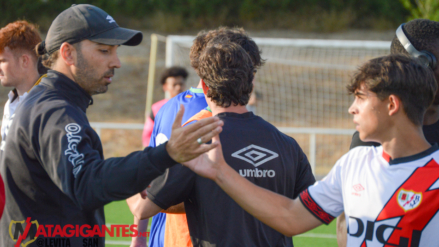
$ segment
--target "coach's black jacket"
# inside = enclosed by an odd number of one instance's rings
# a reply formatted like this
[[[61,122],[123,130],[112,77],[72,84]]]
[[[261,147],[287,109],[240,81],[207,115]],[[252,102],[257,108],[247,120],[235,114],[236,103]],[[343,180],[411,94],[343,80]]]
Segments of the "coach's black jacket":
[[[26,223],[17,223],[13,221],[24,221],[30,217],[30,221],[35,221],[23,243],[31,242],[36,230],[35,220],[40,225],[59,225],[63,227],[67,225],[105,225],[103,206],[111,201],[125,199],[145,189],[151,181],[176,163],[168,155],[164,144],[154,149],[148,147],[143,151],[135,152],[123,158],[111,158],[104,161],[101,142],[96,132],[91,128],[86,115],[86,110],[92,99],[79,85],[60,73],[49,70],[48,77],[43,79],[39,86],[35,87],[17,110],[0,163],[1,173],[5,183],[6,207],[0,222],[0,246],[15,246],[19,233],[26,232]],[[67,246],[67,239],[55,239],[40,237],[27,246],[56,246]],[[98,242],[98,246],[104,246],[104,238],[91,239],[79,237],[69,237],[70,246],[85,246],[84,241]]]

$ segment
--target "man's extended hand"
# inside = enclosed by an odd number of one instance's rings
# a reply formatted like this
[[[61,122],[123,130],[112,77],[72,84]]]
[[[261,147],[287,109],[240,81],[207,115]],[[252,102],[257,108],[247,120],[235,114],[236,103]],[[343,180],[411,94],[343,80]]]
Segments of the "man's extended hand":
[[[212,142],[212,144],[204,144],[211,140],[213,136],[218,135],[222,130],[223,122],[217,117],[210,117],[199,121],[193,124],[181,128],[184,111],[183,105],[180,105],[180,109],[173,124],[171,136],[166,146],[168,153],[172,159],[179,163],[182,163],[191,160],[208,151],[218,146],[218,143]],[[197,142],[200,137],[203,144]]]
[[[213,180],[217,179],[219,175],[221,168],[225,165],[227,165],[224,158],[222,151],[222,147],[220,142],[219,135],[217,135],[212,138],[212,143],[217,143],[217,147],[211,150],[207,153],[203,154],[196,158],[192,160],[182,163],[182,164],[186,166],[199,175]]]

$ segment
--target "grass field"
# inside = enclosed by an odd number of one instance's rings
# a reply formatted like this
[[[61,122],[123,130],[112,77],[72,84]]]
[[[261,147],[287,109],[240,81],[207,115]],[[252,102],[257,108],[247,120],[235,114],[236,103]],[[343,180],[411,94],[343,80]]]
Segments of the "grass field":
[[[337,247],[336,235],[335,220],[328,226],[321,226],[307,233],[294,237],[294,245],[297,247]],[[129,225],[133,223],[133,217],[125,201],[121,201],[108,204],[105,208],[105,213],[107,225],[110,224],[129,224]],[[106,237],[106,246],[113,247],[124,247],[129,246],[131,238],[127,237]]]

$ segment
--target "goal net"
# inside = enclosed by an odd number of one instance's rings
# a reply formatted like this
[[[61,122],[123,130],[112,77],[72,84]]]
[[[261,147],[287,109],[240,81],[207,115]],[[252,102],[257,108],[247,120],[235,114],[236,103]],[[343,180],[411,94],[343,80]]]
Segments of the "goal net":
[[[347,93],[346,86],[349,82],[354,71],[358,66],[372,58],[389,54],[390,42],[372,41],[311,40],[299,39],[253,38],[262,51],[262,57],[267,61],[255,75],[255,90],[257,97],[256,114],[278,127],[334,128],[339,129],[353,129],[352,116],[348,113],[348,109],[354,97]],[[168,36],[166,44],[166,67],[176,65],[186,67],[191,72],[188,81],[188,86],[196,86],[199,80],[194,70],[190,67],[189,52],[194,36]],[[335,155],[337,160],[344,153],[348,151],[351,136],[344,136],[345,140],[342,148],[338,145],[338,141],[324,136],[326,144],[319,145],[320,136],[317,140],[317,152],[316,163],[326,163],[333,165],[334,159],[326,160],[327,155],[318,153],[333,153],[337,149],[342,149],[340,155]],[[302,137],[293,135],[302,147],[310,144],[305,136],[303,143],[299,142]],[[333,144],[337,147],[329,147]],[[323,149],[318,147],[324,145]]]

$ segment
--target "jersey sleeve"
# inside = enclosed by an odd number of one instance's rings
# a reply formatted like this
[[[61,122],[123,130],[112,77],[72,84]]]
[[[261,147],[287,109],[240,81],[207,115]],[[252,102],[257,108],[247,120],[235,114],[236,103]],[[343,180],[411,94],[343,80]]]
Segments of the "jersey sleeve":
[[[125,199],[145,189],[152,180],[160,175],[175,163],[168,154],[164,145],[154,148],[147,148],[143,151],[134,152],[125,157],[108,159],[104,160],[101,151],[101,142],[95,131],[90,126],[84,114],[79,113],[76,108],[69,106],[65,107],[54,108],[42,115],[33,125],[33,132],[32,145],[38,149],[38,159],[53,182],[81,208],[92,210],[103,206],[111,201]]]
[[[329,224],[333,219],[342,213],[344,209],[343,204],[343,200],[341,184],[341,165],[342,159],[340,159],[333,168],[327,176],[322,180],[317,182],[301,193],[299,197],[302,203],[314,216],[320,220],[325,224]]]
[[[155,179],[147,189],[147,195],[149,199],[162,209],[166,209],[174,205],[178,204],[182,202],[189,197],[195,182],[196,174],[188,168],[181,165],[177,165],[170,168],[162,175]]]
[[[316,180],[312,172],[312,170],[309,162],[306,156],[300,147],[298,147],[298,166],[296,176],[296,181],[294,193],[294,198],[295,198],[300,195],[299,194],[310,186],[314,184]]]

